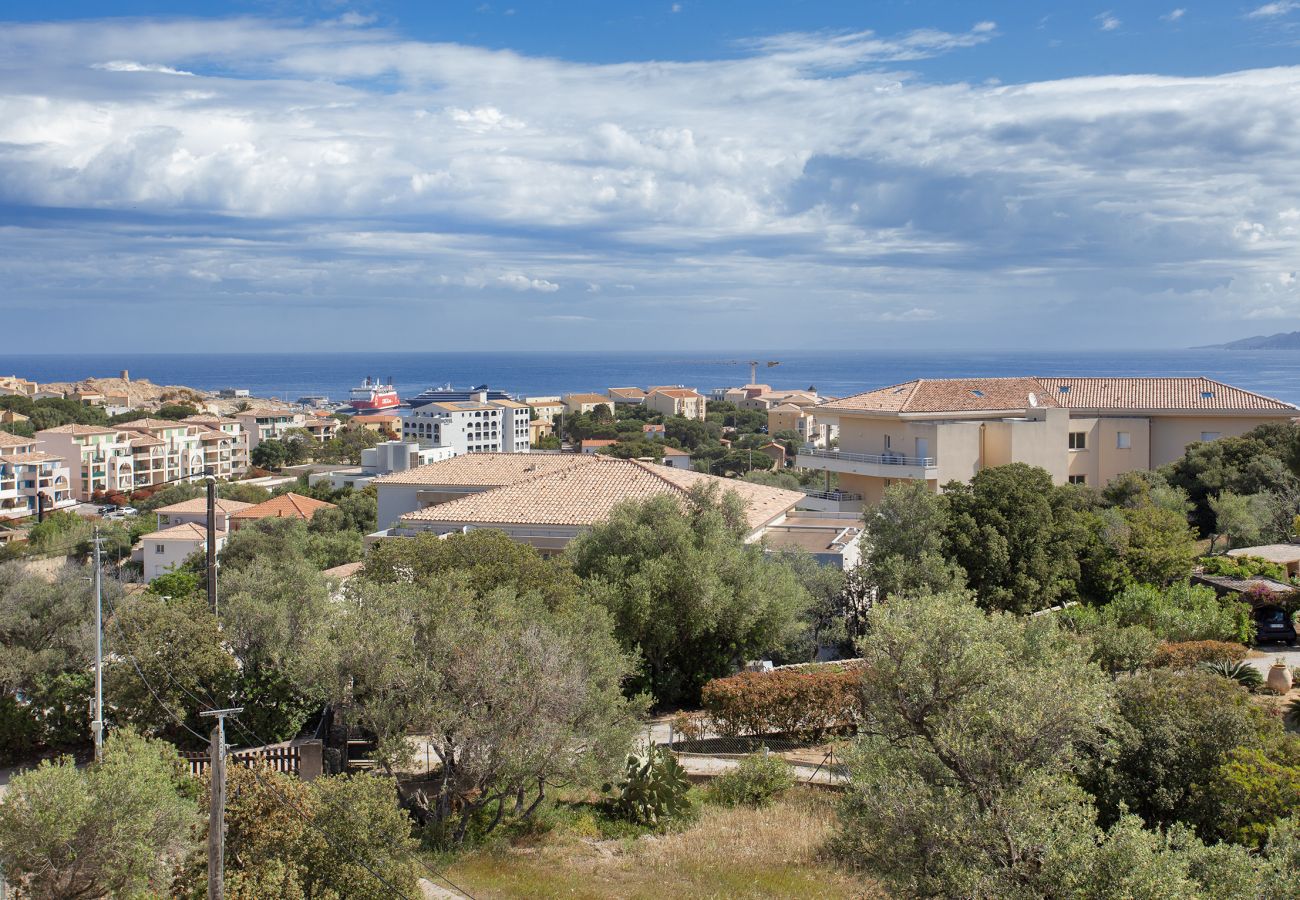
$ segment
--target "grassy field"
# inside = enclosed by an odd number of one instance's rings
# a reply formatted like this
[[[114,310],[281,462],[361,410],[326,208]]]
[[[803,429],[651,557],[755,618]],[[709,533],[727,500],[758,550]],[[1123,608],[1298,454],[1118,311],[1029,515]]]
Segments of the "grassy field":
[[[620,838],[602,837],[600,824],[587,816],[568,817],[544,834],[464,854],[447,868],[451,879],[478,898],[656,898],[871,898],[884,896],[864,881],[838,867],[822,853],[833,820],[835,796],[801,787],[766,809],[724,808],[701,804],[698,817],[682,830],[667,834]]]

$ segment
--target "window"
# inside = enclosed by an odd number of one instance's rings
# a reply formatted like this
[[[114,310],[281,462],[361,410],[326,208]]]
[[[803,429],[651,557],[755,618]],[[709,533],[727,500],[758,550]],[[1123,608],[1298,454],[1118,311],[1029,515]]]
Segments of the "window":
[[[1086,484],[1086,475],[1071,475],[1067,477],[1070,484]]]
[[[1116,435],[1116,449],[1131,449],[1131,436],[1130,432],[1124,431],[1119,431]]]
[[[1210,400],[1214,398],[1214,391],[1202,391],[1200,395],[1202,399]]]
[[[891,449],[891,435],[884,435],[884,446],[886,450]]]
[[[1068,394],[1070,390],[1070,385],[1058,385],[1058,392],[1061,394]]]
[[[1219,439],[1222,434],[1219,432],[1201,432],[1200,440],[1204,442],[1213,441]]]
[[[160,543],[155,545],[155,554],[161,554],[165,552],[165,545]]]
[[[1069,450],[1086,450],[1086,432],[1069,432]]]

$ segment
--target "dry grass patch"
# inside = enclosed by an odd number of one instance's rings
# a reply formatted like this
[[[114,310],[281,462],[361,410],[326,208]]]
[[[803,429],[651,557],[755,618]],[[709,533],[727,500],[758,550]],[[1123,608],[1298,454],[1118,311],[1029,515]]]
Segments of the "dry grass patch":
[[[447,874],[477,897],[600,898],[760,898],[787,897],[864,898],[884,896],[877,889],[834,865],[822,852],[834,821],[834,795],[798,788],[766,809],[702,807],[697,821],[681,832],[620,841],[583,838],[569,832],[554,833],[538,846],[471,853],[452,866]]]

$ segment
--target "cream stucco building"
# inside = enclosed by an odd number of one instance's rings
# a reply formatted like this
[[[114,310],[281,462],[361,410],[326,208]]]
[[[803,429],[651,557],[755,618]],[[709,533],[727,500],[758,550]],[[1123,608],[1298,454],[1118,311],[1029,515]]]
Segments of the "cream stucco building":
[[[966,481],[981,469],[1019,461],[1046,469],[1057,483],[1080,483],[1101,486],[1126,471],[1156,468],[1180,458],[1188,444],[1242,434],[1265,422],[1286,422],[1300,414],[1291,404],[1204,378],[1021,378],[919,379],[830,402],[817,408],[818,419],[838,424],[839,449],[804,448],[798,453],[797,466],[837,473],[841,490],[861,494],[867,504],[877,502],[886,486],[898,480],[921,480],[935,489],[951,480]]]

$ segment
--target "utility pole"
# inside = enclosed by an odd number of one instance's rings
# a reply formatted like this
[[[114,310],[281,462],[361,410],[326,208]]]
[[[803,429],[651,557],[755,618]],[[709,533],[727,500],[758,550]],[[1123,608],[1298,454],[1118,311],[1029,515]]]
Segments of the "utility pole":
[[[211,782],[208,851],[208,900],[224,900],[224,837],[225,823],[224,819],[226,796],[224,718],[242,713],[243,707],[217,710],[200,711],[200,716],[217,719],[211,734],[210,758],[211,762]]]
[[[103,670],[102,655],[102,575],[101,542],[97,525],[93,532],[93,544],[95,608],[95,695],[93,715],[91,725],[94,738],[94,757],[97,764],[103,761],[103,689],[102,674]]]
[[[215,617],[217,613],[217,555],[215,522],[216,518],[216,480],[210,466],[205,471],[207,507],[206,529],[207,597],[211,612]]]

